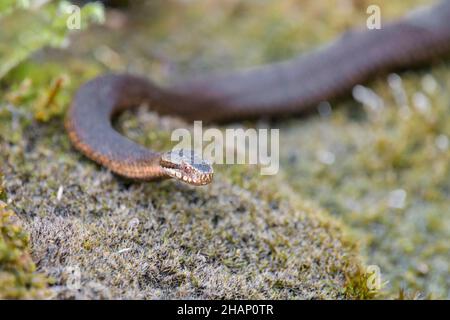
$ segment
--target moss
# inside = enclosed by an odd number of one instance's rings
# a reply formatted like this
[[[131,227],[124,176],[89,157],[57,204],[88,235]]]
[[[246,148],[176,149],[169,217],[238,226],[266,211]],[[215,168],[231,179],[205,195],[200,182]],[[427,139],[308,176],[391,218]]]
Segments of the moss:
[[[3,177],[1,171],[0,172],[0,201],[5,202],[7,201],[7,197],[6,192],[4,188]]]
[[[360,268],[353,273],[347,276],[345,285],[344,290],[346,296],[350,299],[363,300],[372,299],[383,296],[382,293],[383,288],[386,284],[386,282],[371,286],[370,284],[376,281],[382,281],[376,279],[377,276],[373,271]]]
[[[48,297],[50,293],[47,288],[48,281],[46,277],[36,272],[36,268],[29,253],[29,235],[24,230],[17,217],[12,211],[8,209],[6,204],[0,200],[0,299],[35,298],[44,298]]]
[[[314,197],[323,206],[333,213],[343,218],[358,234],[364,251],[368,256],[368,262],[379,266],[384,277],[390,280],[384,291],[392,297],[397,297],[400,289],[407,293],[421,292],[423,297],[448,297],[447,273],[448,259],[448,246],[446,240],[449,236],[448,202],[450,153],[446,142],[449,136],[448,117],[448,95],[445,89],[450,80],[447,64],[440,64],[430,69],[401,75],[407,96],[410,100],[408,115],[393,98],[392,91],[384,78],[371,85],[386,104],[382,111],[376,112],[366,108],[366,121],[357,121],[346,118],[347,108],[356,108],[355,104],[347,103],[337,108],[334,117],[306,122],[300,121],[291,123],[292,136],[295,141],[288,140],[284,142],[301,145],[303,152],[297,162],[287,164],[291,186],[306,196]],[[318,149],[332,152],[335,157],[333,164],[318,163]],[[426,113],[415,106],[414,97],[418,92],[424,94],[429,103]],[[427,92],[427,81],[435,81],[437,85],[435,91]],[[284,149],[282,158],[288,158],[292,150]],[[307,135],[308,139],[298,138]]]

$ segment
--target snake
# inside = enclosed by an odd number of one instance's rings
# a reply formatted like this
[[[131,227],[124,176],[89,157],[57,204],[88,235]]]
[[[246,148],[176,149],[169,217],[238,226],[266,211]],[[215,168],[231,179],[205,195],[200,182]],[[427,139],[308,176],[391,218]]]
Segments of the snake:
[[[313,109],[320,103],[346,94],[356,86],[379,74],[418,66],[440,60],[450,52],[450,0],[444,0],[432,6],[416,9],[403,17],[388,23],[377,29],[356,29],[348,31],[330,43],[308,53],[297,56],[285,61],[222,73],[214,73],[181,81],[165,86],[159,86],[144,76],[125,73],[111,73],[99,76],[80,86],[71,103],[64,122],[70,140],[75,148],[87,157],[118,175],[128,179],[149,181],[173,178],[194,186],[206,185],[212,182],[214,173],[212,164],[190,149],[182,149],[159,152],[145,147],[129,139],[113,128],[113,121],[121,112],[145,104],[160,115],[174,115],[189,121],[223,122],[262,117],[276,117],[301,114]]]

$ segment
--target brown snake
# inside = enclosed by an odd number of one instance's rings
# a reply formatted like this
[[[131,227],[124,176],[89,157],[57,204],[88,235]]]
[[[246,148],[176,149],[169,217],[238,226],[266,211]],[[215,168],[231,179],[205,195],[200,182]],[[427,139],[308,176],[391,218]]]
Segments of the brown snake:
[[[106,167],[118,175],[133,179],[150,180],[161,178],[176,178],[193,185],[203,185],[212,182],[213,167],[195,155],[191,150],[181,150],[161,153],[147,149],[133,142],[114,130],[111,124],[112,118],[124,110],[145,103],[160,114],[168,114],[180,116],[188,120],[225,121],[264,116],[277,116],[303,112],[323,101],[331,99],[346,93],[356,85],[366,81],[374,75],[396,69],[410,67],[436,59],[450,52],[450,0],[445,0],[432,7],[415,12],[400,20],[386,25],[379,30],[350,31],[333,43],[309,54],[287,61],[221,75],[214,75],[183,83],[167,88],[161,88],[144,78],[126,74],[111,74],[98,77],[84,84],[75,95],[66,119],[66,128],[73,145],[89,158]]]

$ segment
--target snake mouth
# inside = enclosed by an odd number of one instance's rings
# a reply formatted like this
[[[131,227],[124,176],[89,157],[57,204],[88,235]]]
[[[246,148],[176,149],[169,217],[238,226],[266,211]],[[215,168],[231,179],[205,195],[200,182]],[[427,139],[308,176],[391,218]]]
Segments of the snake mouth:
[[[201,174],[188,174],[183,170],[176,169],[163,167],[164,168],[164,172],[169,176],[177,179],[189,184],[198,186],[210,184],[208,183],[212,182],[213,177],[213,173]]]
[[[164,173],[168,176],[179,180],[189,184],[199,186],[211,183],[213,179],[213,169],[210,163],[200,158],[194,151],[185,149],[179,149],[162,154],[161,157],[160,164],[163,169]]]

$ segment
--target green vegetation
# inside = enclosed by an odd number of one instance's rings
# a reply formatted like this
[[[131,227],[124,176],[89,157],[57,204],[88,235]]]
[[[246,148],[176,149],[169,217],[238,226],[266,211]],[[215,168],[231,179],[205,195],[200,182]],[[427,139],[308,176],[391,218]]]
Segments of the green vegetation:
[[[312,197],[330,212],[341,217],[350,226],[361,243],[369,263],[379,265],[383,276],[389,280],[387,288],[393,297],[401,290],[409,295],[422,293],[421,297],[437,298],[448,297],[448,260],[450,228],[448,192],[450,185],[450,151],[448,147],[448,137],[450,137],[448,95],[450,74],[448,65],[438,65],[431,69],[402,75],[404,89],[408,99],[408,106],[401,106],[393,97],[393,93],[387,81],[382,78],[371,86],[384,102],[382,110],[373,110],[367,106],[363,108],[357,104],[340,104],[331,118],[308,121],[295,121],[290,124],[291,138],[285,141],[303,146],[298,155],[287,149],[282,151],[284,159],[295,158],[296,162],[286,163],[291,186],[307,197]],[[332,155],[332,163],[328,162],[324,155]],[[360,115],[354,115],[354,109],[360,109]],[[362,119],[354,120],[355,116]]]
[[[0,25],[2,29],[8,31],[1,34],[0,55],[2,58],[2,63],[0,67],[0,80],[10,71],[30,56],[33,52],[46,46],[62,47],[67,45],[67,37],[70,30],[67,26],[67,21],[71,14],[70,7],[70,3],[66,1],[52,1],[51,3],[41,6],[35,4],[31,1],[8,1],[12,3],[3,4],[0,8]],[[102,21],[103,17],[102,8],[96,4],[90,4],[83,7],[80,13],[80,27],[85,29],[91,21]]]
[[[382,110],[373,110],[349,99],[333,104],[331,116],[280,121],[282,172],[274,177],[261,177],[256,166],[217,166],[214,185],[203,188],[192,188],[169,181],[155,184],[132,184],[117,178],[73,150],[65,134],[62,119],[75,89],[84,81],[104,71],[128,70],[146,74],[159,83],[166,83],[178,75],[252,65],[287,58],[298,52],[304,52],[365,21],[368,0],[342,6],[341,1],[279,2],[250,0],[220,2],[176,2],[156,1],[126,15],[116,11],[107,16],[106,25],[67,37],[65,2],[53,1],[39,8],[0,6],[0,30],[15,30],[0,34],[0,165],[5,177],[4,188],[0,188],[0,202],[8,199],[24,225],[17,228],[11,209],[0,208],[0,226],[8,236],[0,248],[0,297],[45,297],[45,277],[37,275],[28,254],[28,232],[31,236],[31,252],[41,272],[52,279],[52,296],[59,298],[336,298],[367,299],[381,296],[392,298],[449,297],[449,229],[448,200],[450,168],[448,105],[450,82],[450,67],[445,64],[400,74],[407,100],[407,108],[395,98],[395,87],[383,77],[367,85],[384,101]],[[190,126],[176,119],[159,117],[142,109],[139,114],[125,113],[116,126],[130,138],[155,149],[164,150],[170,145],[170,129]],[[384,20],[399,16],[409,9],[426,1],[395,2],[379,0]],[[365,265],[379,265],[384,285],[381,292],[366,288],[370,276]],[[97,4],[83,8],[83,21],[98,21],[102,11]],[[72,287],[73,270],[80,270],[80,289]]]
[[[10,210],[9,210],[4,202],[0,200],[0,299],[35,298],[43,298],[48,297],[50,293],[47,289],[48,280],[43,276],[35,272],[35,266],[29,254],[29,235],[25,232],[20,224],[16,215]]]

